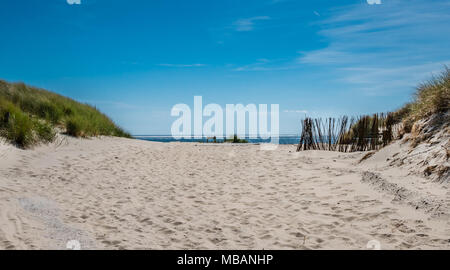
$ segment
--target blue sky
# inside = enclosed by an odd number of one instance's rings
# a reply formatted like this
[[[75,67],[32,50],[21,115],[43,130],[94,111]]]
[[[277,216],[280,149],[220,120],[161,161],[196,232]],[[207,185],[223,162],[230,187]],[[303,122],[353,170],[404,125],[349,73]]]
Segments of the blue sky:
[[[51,90],[98,107],[124,128],[134,134],[169,134],[171,125],[175,118],[170,116],[171,107],[178,103],[192,104],[194,95],[203,95],[203,103],[234,104],[280,104],[280,133],[298,133],[300,119],[307,113],[311,116],[334,116],[380,112],[394,110],[409,100],[416,84],[441,70],[444,64],[450,65],[450,2],[437,0],[382,0],[380,4],[369,5],[367,0],[311,1],[279,0],[194,0],[190,1],[158,0],[81,0],[79,4],[67,4],[72,0],[1,0],[0,5],[0,78],[10,81],[20,81]]]

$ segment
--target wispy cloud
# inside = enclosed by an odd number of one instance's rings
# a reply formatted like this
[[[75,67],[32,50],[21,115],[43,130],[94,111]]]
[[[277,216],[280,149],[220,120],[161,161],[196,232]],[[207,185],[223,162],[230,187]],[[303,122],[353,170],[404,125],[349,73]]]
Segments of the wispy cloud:
[[[370,94],[382,94],[409,89],[419,81],[428,77],[431,73],[440,70],[444,64],[450,64],[450,36],[448,28],[450,21],[450,4],[446,1],[437,0],[432,3],[424,0],[416,0],[406,1],[401,0],[377,5],[360,4],[341,8],[333,11],[330,17],[321,21],[319,25],[322,29],[318,34],[324,37],[329,44],[322,49],[300,53],[303,55],[297,60],[302,64],[310,64],[328,67],[336,73],[343,81],[354,85]]]
[[[306,110],[285,110],[282,112],[287,113],[291,113],[302,114],[306,114],[310,113]]]
[[[276,4],[288,1],[290,0],[271,0],[267,3],[270,4]]]
[[[75,5],[73,4],[80,5],[81,4],[81,0],[66,0],[69,5]]]
[[[376,5],[382,4],[382,1],[380,0],[367,0],[367,3],[370,5],[378,4]]]
[[[343,73],[343,75],[341,80],[346,83],[357,85],[359,90],[370,96],[388,95],[403,90],[408,90],[414,88],[418,82],[426,80],[432,75],[436,75],[441,72],[445,64],[450,63],[450,58],[445,61],[414,65],[387,67],[362,67],[344,68],[338,71]]]
[[[158,64],[158,66],[169,67],[181,68],[198,67],[203,67],[207,65],[205,64]]]
[[[268,16],[255,16],[257,17],[245,18],[239,19],[233,23],[233,25],[235,28],[235,30],[240,32],[247,31],[252,31],[254,30],[255,22],[260,21],[270,20],[271,18]]]
[[[284,60],[270,60],[265,58],[261,58],[256,60],[256,62],[250,64],[237,67],[233,67],[233,71],[267,71],[286,70],[300,67],[297,63],[287,62]]]

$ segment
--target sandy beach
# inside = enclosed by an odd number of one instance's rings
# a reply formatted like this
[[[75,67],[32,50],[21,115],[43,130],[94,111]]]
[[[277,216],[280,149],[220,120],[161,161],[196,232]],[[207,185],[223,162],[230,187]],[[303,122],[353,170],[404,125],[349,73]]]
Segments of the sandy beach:
[[[262,151],[259,145],[241,144],[160,143],[109,137],[86,139],[59,136],[56,142],[29,150],[22,150],[0,142],[0,249],[66,249],[67,241],[78,240],[82,249],[367,249],[367,243],[372,240],[379,241],[381,249],[450,249],[450,191],[447,184],[434,182],[411,173],[406,169],[390,165],[386,162],[398,149],[409,146],[396,143],[380,151],[367,161],[359,162],[365,153],[344,153],[321,151],[295,152],[295,145],[280,145],[275,151]]]

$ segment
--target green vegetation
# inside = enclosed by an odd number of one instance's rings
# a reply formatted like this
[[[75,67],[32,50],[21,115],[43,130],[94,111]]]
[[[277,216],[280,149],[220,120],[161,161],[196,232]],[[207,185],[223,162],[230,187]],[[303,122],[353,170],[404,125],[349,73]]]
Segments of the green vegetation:
[[[447,66],[442,73],[423,83],[418,86],[412,102],[407,104],[394,113],[394,119],[398,122],[403,122],[405,132],[409,133],[415,121],[423,119],[436,113],[446,113],[450,108],[450,69]]]
[[[210,139],[211,141],[211,143],[248,143],[248,141],[247,140],[238,138],[238,137],[239,136],[235,135],[231,138],[225,138],[222,140],[218,140],[216,136],[208,138],[205,138],[205,140],[197,141],[200,143],[210,143]]]
[[[225,143],[248,143],[248,141],[244,139],[239,139],[237,135],[234,135],[233,138],[227,139],[224,140]]]
[[[403,133],[410,133],[415,122],[437,113],[446,113],[450,108],[450,69],[446,66],[441,74],[440,74],[423,83],[419,84],[413,97],[413,101],[406,104],[398,110],[392,113],[387,114],[386,118],[381,122],[382,126],[387,126],[388,130],[393,124],[403,123]],[[363,122],[368,122],[365,126],[370,127],[376,119],[370,116],[362,117],[354,124],[351,132],[353,132],[359,128]]]
[[[112,120],[92,106],[86,104],[82,104],[63,96],[44,90],[28,86],[22,83],[9,83],[0,80],[0,136],[22,148],[41,142],[49,142],[53,140],[56,134],[55,130],[58,129],[64,131],[69,135],[79,137],[99,136],[102,135],[111,136],[130,137],[130,135],[114,124]]]

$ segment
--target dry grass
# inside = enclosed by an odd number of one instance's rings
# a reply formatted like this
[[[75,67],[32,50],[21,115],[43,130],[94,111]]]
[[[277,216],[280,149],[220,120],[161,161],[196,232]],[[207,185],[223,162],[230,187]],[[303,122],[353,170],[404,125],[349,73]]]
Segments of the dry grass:
[[[450,68],[445,67],[444,71],[440,74],[423,83],[418,86],[414,95],[413,102],[407,104],[400,109],[394,112],[394,118],[396,122],[402,122],[403,126],[403,133],[409,133],[413,131],[414,124],[418,121],[434,114],[440,114],[448,112],[450,108]]]
[[[360,159],[358,163],[361,163],[366,160],[373,156],[375,154],[374,150],[373,152],[370,152],[366,154]]]

